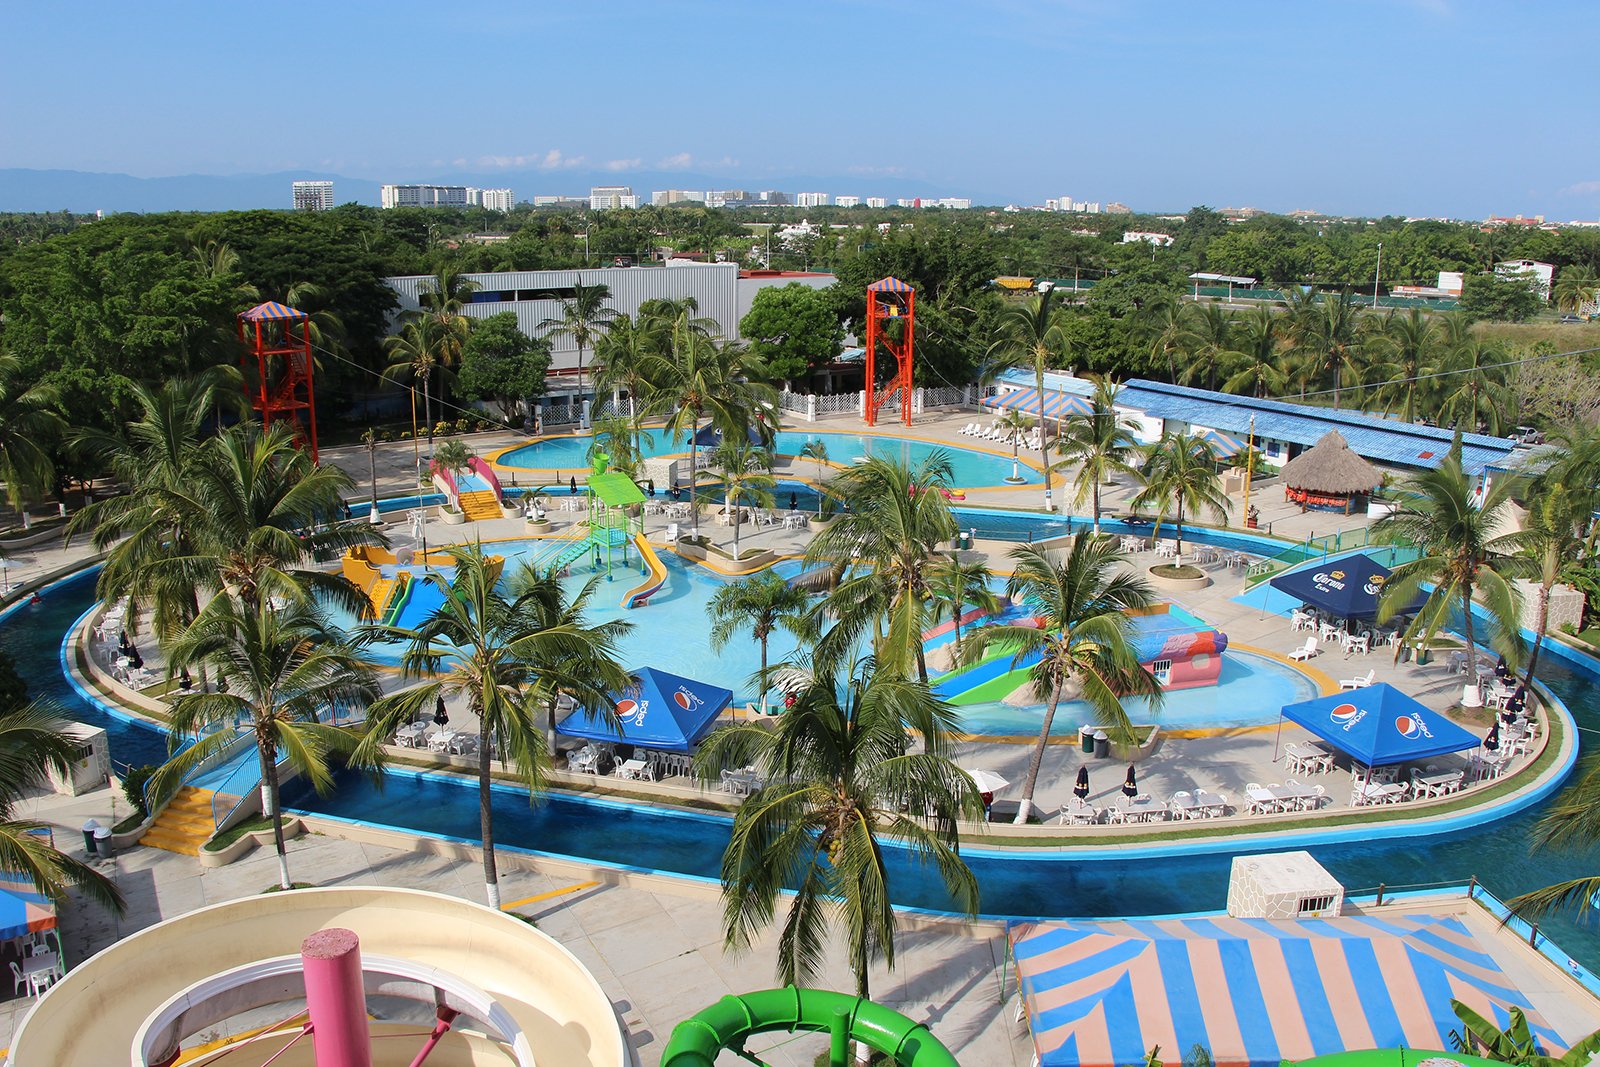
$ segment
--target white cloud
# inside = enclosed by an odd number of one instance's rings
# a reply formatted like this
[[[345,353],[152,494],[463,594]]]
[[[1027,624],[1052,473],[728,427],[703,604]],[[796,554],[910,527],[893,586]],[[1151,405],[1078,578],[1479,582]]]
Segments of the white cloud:
[[[693,165],[693,158],[689,152],[681,152],[658,161],[657,165],[658,169],[687,169]]]
[[[584,156],[567,157],[558,149],[552,149],[541,154],[495,155],[484,155],[474,159],[458,158],[452,162],[458,167],[474,167],[493,170],[534,168],[544,170],[555,170],[576,167],[584,164]]]
[[[1562,195],[1585,196],[1600,194],[1600,180],[1582,181],[1566,187],[1561,190]]]
[[[608,171],[617,172],[635,169],[640,167],[642,160],[638,158],[630,159],[617,159],[606,161],[603,165],[603,169]]]

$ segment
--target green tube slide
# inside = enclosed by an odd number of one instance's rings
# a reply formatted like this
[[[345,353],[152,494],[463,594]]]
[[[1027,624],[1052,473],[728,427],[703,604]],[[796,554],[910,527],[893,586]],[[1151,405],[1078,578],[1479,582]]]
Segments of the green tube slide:
[[[879,1004],[839,992],[792,987],[727,996],[676,1026],[663,1054],[660,1067],[712,1067],[720,1051],[728,1047],[742,1054],[745,1039],[750,1035],[774,1031],[830,1033],[830,1067],[847,1067],[849,1041],[860,1041],[875,1050],[892,1056],[901,1067],[959,1067],[954,1056],[921,1024]]]

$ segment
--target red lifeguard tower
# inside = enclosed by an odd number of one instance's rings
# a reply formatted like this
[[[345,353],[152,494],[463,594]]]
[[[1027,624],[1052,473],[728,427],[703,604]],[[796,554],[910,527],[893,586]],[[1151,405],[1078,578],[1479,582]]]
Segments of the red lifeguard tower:
[[[309,315],[280,303],[268,301],[238,315],[239,340],[256,358],[256,380],[247,387],[252,405],[258,413],[264,427],[270,427],[275,420],[286,419],[296,424],[298,438],[307,446],[314,463],[318,457],[313,386],[313,365],[309,335]]]
[[[914,348],[914,289],[906,283],[891,276],[867,286],[868,295],[865,350],[865,420],[868,426],[876,426],[878,408],[899,394],[900,422],[907,427],[912,426],[912,355]],[[874,370],[879,343],[897,361],[892,375],[880,391]],[[887,329],[892,324],[898,328]]]

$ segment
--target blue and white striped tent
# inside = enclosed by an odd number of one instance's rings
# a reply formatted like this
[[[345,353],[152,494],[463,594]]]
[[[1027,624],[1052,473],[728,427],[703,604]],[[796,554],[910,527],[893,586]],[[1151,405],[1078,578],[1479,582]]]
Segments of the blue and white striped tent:
[[[1089,401],[1083,397],[1059,391],[1046,389],[1044,393],[1044,416],[1048,419],[1060,420],[1075,415],[1089,415],[1092,409]],[[1016,410],[1037,417],[1040,410],[1040,391],[1036,388],[1002,392],[983,401],[984,406],[998,410]]]

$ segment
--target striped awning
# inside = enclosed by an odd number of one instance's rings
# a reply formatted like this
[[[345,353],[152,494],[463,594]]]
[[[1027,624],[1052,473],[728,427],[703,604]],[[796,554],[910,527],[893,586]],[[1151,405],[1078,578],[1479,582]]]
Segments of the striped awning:
[[[262,321],[301,320],[307,317],[305,313],[276,301],[269,301],[258,305],[244,312],[240,313],[239,318],[248,321]]]
[[[1461,1027],[1449,1004],[1457,998],[1502,1028],[1508,1025],[1510,1007],[1521,1007],[1540,1042],[1555,1056],[1568,1047],[1457,917],[1390,915],[1293,921],[1217,918],[1112,922],[1033,922],[1012,924],[1008,930],[1040,1067],[1098,1067],[1141,1062],[1154,1045],[1175,1056],[1197,1044],[1209,1050],[1215,1063],[1275,1067],[1281,1062],[1355,1049],[1406,1047],[1447,1050],[1451,1031]]]
[[[1092,408],[1088,399],[1073,394],[1047,389],[1044,393],[1044,417],[1060,420],[1075,415],[1091,414]],[[984,406],[1002,410],[1018,410],[1036,416],[1040,412],[1039,390],[1035,388],[1002,392],[983,401]]]
[[[16,872],[0,870],[0,941],[24,937],[31,933],[51,929],[57,926],[56,906],[48,896],[39,893],[32,880]]]
[[[1227,459],[1237,455],[1244,450],[1245,445],[1243,441],[1217,430],[1209,429],[1198,434],[1201,440],[1209,444],[1218,459]]]
[[[914,288],[905,282],[893,277],[887,277],[867,286],[868,291],[885,292],[912,292]]]

